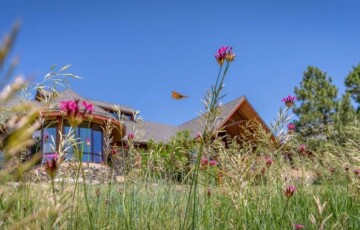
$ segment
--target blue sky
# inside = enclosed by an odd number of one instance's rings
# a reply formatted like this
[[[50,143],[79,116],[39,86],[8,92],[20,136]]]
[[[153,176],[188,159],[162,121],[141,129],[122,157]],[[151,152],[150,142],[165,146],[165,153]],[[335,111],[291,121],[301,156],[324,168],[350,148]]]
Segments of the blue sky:
[[[63,65],[73,64],[69,71],[82,77],[83,80],[71,81],[71,88],[85,97],[133,107],[140,110],[144,119],[174,125],[180,124],[197,116],[203,108],[201,101],[206,91],[215,80],[218,68],[214,55],[219,47],[225,45],[232,46],[238,57],[229,70],[224,91],[227,95],[223,101],[227,102],[242,95],[246,96],[267,124],[275,118],[283,97],[293,93],[294,86],[298,85],[308,65],[317,66],[331,76],[342,94],[344,90],[343,80],[352,68],[360,62],[360,2],[352,0],[344,1],[321,0],[283,1],[169,1],[86,1],[14,0],[10,1],[0,0],[0,35],[3,36],[17,18],[22,19],[22,27],[12,56],[20,57],[20,63],[16,72],[40,81],[53,64]],[[174,101],[171,97],[171,90],[176,90],[190,96],[186,100]]]

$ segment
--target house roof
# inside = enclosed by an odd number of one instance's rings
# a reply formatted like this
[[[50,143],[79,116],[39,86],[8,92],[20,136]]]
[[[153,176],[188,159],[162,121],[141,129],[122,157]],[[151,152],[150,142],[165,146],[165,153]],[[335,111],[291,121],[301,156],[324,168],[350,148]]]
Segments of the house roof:
[[[148,121],[140,121],[124,120],[123,122],[126,128],[126,133],[136,133],[143,132],[139,135],[140,139],[139,142],[146,142],[150,140],[165,142],[179,131],[189,130],[191,136],[195,137],[198,133],[202,133],[204,129],[205,123],[204,115],[201,115],[178,126],[175,126]],[[221,129],[230,118],[242,105],[246,105],[246,108],[250,110],[253,116],[262,123],[265,128],[269,130],[266,125],[255,110],[248,101],[245,96],[242,96],[222,105],[221,106],[220,114],[214,124],[214,128],[217,130]],[[67,100],[75,100],[73,99],[84,100],[93,103],[93,113],[114,119],[114,115],[106,109],[112,110],[114,104],[90,99],[85,99],[70,89],[67,89],[62,92],[55,98],[54,103],[56,103],[55,107],[58,111],[60,101]],[[135,109],[121,105],[120,109],[124,112],[134,113]],[[36,94],[41,96],[41,92],[40,93]]]
[[[240,97],[235,99],[225,104],[221,105],[220,110],[220,114],[216,120],[215,123],[215,129],[219,129],[222,122],[227,119],[227,118],[231,113],[234,109],[236,109],[241,101],[245,99],[245,98],[246,97],[242,96]],[[191,132],[192,136],[195,136],[203,131],[205,126],[205,119],[203,115],[201,115],[191,120],[180,125],[179,124],[179,129],[182,130],[188,130]]]
[[[115,104],[110,103],[97,100],[90,99],[86,99],[90,102],[100,107],[105,108],[112,109]],[[120,110],[123,112],[131,113],[131,114],[135,112],[136,110],[130,107],[125,106],[121,105],[119,105]]]
[[[58,94],[51,102],[51,106],[50,107],[56,110],[60,110],[60,106],[59,106],[61,101],[74,100],[87,101],[91,101],[81,96],[72,90],[70,89],[66,89]],[[112,114],[103,109],[96,104],[94,102],[93,107],[93,114],[104,116],[109,118],[113,118]],[[38,91],[36,98],[38,101],[39,99],[39,98],[47,96],[45,94],[49,93],[48,91],[44,92],[45,91]]]
[[[166,142],[170,138],[176,134],[176,132],[180,131],[178,127],[149,121],[131,121],[125,120],[124,123],[126,127],[127,133],[134,133],[144,131],[140,136],[138,141],[141,142],[146,142],[150,140],[152,140],[160,142]]]

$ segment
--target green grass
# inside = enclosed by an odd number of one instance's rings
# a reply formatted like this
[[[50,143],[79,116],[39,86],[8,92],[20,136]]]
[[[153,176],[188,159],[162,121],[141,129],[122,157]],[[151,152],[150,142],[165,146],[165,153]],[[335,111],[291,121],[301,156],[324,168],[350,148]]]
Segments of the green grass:
[[[317,229],[327,216],[332,215],[326,223],[326,228],[347,229],[360,229],[360,223],[358,215],[360,211],[358,196],[348,193],[345,185],[321,185],[299,186],[293,197],[289,197],[289,204],[284,216],[282,216],[287,199],[283,192],[283,187],[278,185],[258,186],[248,186],[240,196],[233,197],[221,187],[211,187],[209,196],[207,187],[200,187],[198,204],[196,208],[198,229],[292,229],[293,224],[299,223],[305,225],[307,229]],[[90,225],[82,190],[75,198],[70,196],[74,185],[57,185],[57,193],[58,201],[66,210],[50,215],[41,214],[28,223],[42,226],[46,229],[54,228],[77,229],[179,229],[184,217],[189,186],[184,185],[160,183],[156,184],[132,183],[125,185],[112,185],[110,192],[106,185],[92,186],[88,187],[90,206],[93,216],[93,226]],[[21,221],[28,216],[55,206],[51,196],[51,190],[50,186],[39,185],[26,185],[15,188],[10,186],[5,189],[0,208],[1,222],[0,228],[5,229]],[[314,196],[320,199],[321,204],[327,202],[323,213],[319,214],[318,209]],[[311,223],[310,218],[311,213],[318,223]],[[100,195],[96,196],[96,189],[100,189]],[[10,213],[5,212],[10,206]]]

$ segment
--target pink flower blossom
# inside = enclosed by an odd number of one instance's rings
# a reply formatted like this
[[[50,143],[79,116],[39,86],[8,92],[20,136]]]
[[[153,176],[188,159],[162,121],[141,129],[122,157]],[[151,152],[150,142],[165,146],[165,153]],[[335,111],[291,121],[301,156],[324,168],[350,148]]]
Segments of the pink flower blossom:
[[[209,163],[210,166],[216,166],[218,164],[216,160],[210,160]]]
[[[299,151],[300,153],[304,153],[306,150],[305,144],[301,144],[299,147]]]
[[[236,54],[232,52],[232,47],[224,46],[220,48],[219,48],[216,54],[215,53],[215,57],[219,64],[222,65],[226,59],[227,62],[232,62],[235,58]]]
[[[86,112],[89,112],[87,113],[91,114],[93,110],[93,105],[92,104],[85,101],[82,102]]]
[[[86,145],[89,146],[91,145],[91,140],[88,136],[85,140]]]
[[[82,103],[84,107],[83,112],[80,112],[79,101],[80,100],[71,100],[67,101],[61,101],[60,104],[60,108],[62,112],[66,114],[69,118],[69,122],[71,126],[75,127],[79,125],[83,120],[86,114],[92,115],[91,114],[93,110],[93,107],[91,103],[88,103],[84,101]]]
[[[204,156],[201,160],[201,165],[207,165],[209,163],[209,159],[205,157]]]
[[[117,153],[117,149],[116,148],[112,148],[111,151],[112,155],[116,155]]]
[[[295,124],[291,123],[290,122],[287,126],[288,130],[290,131],[294,131],[296,127]]]
[[[292,107],[294,104],[296,100],[296,96],[292,96],[290,95],[288,96],[283,98],[282,100],[285,104],[287,107]]]
[[[47,173],[50,177],[53,180],[56,174],[58,166],[57,168],[57,162],[55,158],[53,158],[51,159],[46,161],[46,165],[45,169]]]
[[[289,185],[291,186],[289,186],[284,190],[284,194],[288,197],[292,197],[295,191],[297,190],[295,186]]]
[[[133,133],[129,133],[128,135],[128,139],[131,140],[132,140],[136,137],[135,136]]]
[[[48,142],[49,138],[49,134],[48,133],[44,133],[43,137],[44,141],[44,142]]]

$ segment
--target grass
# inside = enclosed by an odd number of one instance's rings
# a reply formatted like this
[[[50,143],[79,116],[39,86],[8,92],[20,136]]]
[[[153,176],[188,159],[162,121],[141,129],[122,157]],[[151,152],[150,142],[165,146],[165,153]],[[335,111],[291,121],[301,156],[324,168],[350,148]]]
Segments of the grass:
[[[185,185],[158,182],[160,183],[131,183],[126,186],[122,185],[112,185],[109,197],[108,187],[103,185],[93,186],[88,186],[88,194],[89,206],[93,214],[93,225],[91,225],[87,214],[88,210],[83,198],[84,193],[80,190],[74,202],[70,197],[74,184],[58,184],[56,187],[58,198],[63,207],[63,212],[45,215],[42,211],[51,209],[55,206],[51,194],[51,186],[44,184],[22,184],[15,187],[9,184],[3,191],[1,202],[1,216],[7,215],[8,218],[1,218],[0,227],[6,229],[14,224],[20,222],[30,215],[40,213],[34,220],[29,222],[33,226],[42,226],[46,229],[56,228],[77,229],[179,229],[185,213],[187,198],[190,187]],[[326,223],[326,227],[340,229],[360,229],[360,223],[358,215],[360,209],[358,196],[349,195],[346,186],[334,184],[303,186],[299,186],[294,195],[289,198],[289,204],[284,216],[282,216],[286,202],[282,186],[276,185],[267,185],[249,186],[240,197],[233,199],[220,187],[214,185],[210,188],[200,186],[196,210],[198,214],[197,229],[292,229],[294,224],[301,224],[311,229],[317,229],[325,218],[331,215]],[[327,203],[323,211],[319,213],[319,206],[314,199],[319,199],[321,204]],[[311,222],[311,215],[315,217],[316,223]],[[5,213],[10,207],[11,213]]]

